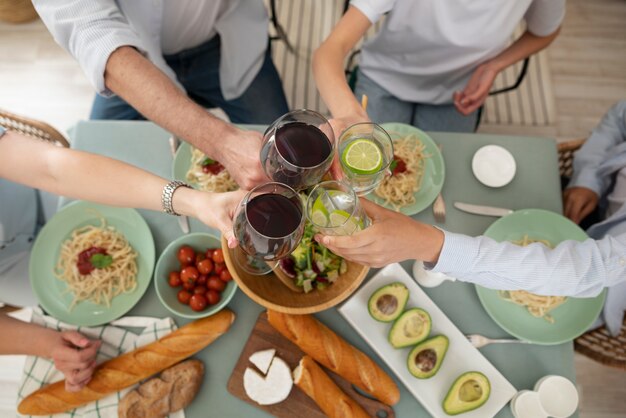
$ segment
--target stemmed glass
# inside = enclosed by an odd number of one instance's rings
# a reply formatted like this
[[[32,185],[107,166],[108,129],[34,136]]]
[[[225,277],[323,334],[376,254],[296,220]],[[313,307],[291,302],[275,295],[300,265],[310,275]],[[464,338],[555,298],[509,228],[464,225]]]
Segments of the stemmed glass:
[[[270,182],[253,188],[240,202],[234,217],[234,233],[239,242],[239,246],[234,251],[235,258],[240,267],[250,274],[261,275],[269,273],[272,269],[266,262],[280,259],[291,253],[298,245],[303,235],[305,219],[302,200],[296,191],[287,185],[275,182]]]
[[[358,197],[354,190],[348,185],[340,181],[327,181],[319,184],[312,190],[307,199],[306,208],[307,217],[317,231],[327,235],[349,235],[366,228],[370,225],[370,221],[361,205]]]
[[[334,156],[335,146],[335,139],[332,128],[327,119],[317,112],[303,109],[289,112],[272,123],[265,133],[260,155],[261,163],[267,176],[274,181],[283,183],[297,190],[301,190],[317,184],[329,169]]]
[[[364,195],[375,189],[385,176],[391,175],[390,166],[394,157],[393,144],[390,136],[382,127],[374,123],[358,123],[347,128],[341,135],[339,141],[339,159],[344,176],[343,180],[347,183],[360,195]]]

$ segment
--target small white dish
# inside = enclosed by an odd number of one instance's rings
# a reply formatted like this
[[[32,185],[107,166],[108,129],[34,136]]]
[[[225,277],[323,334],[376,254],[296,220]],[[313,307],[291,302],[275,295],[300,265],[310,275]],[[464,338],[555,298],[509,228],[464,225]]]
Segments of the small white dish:
[[[429,271],[425,269],[422,261],[416,261],[413,266],[412,270],[413,276],[415,280],[420,286],[430,288],[438,286],[445,281],[456,281],[455,278],[442,273]]]
[[[570,380],[564,377],[556,375],[548,375],[539,380],[536,384],[534,389],[538,394],[543,408],[550,417],[559,418],[566,418],[572,415],[578,407],[579,397],[576,387]]]
[[[538,393],[530,390],[522,390],[516,394],[511,401],[510,407],[515,418],[547,418],[548,416],[542,406]]]
[[[477,150],[472,159],[472,170],[476,178],[485,185],[491,187],[502,187],[511,182],[515,175],[516,171],[516,163],[514,157],[509,151],[502,147],[497,145],[486,145]]]

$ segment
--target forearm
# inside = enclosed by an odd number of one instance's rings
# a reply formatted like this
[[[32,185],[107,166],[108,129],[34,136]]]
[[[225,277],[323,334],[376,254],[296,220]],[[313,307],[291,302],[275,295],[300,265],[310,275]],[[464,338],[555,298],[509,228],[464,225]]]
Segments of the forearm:
[[[521,60],[522,60],[547,47],[558,35],[560,29],[557,29],[555,32],[547,36],[537,36],[528,31],[527,31],[511,45],[499,54],[484,64],[491,67],[497,72],[499,72]]]
[[[613,237],[608,236],[598,241],[589,239],[583,242],[566,241],[551,250],[538,242],[525,247],[520,247],[508,242],[498,243],[491,239],[484,237],[473,238],[456,234],[446,233],[444,245],[434,270],[448,274],[460,280],[479,284],[488,288],[508,290],[526,290],[537,294],[587,297],[596,295],[605,287],[612,286],[626,279],[626,267],[620,263],[620,256],[626,254],[626,233]]]
[[[147,118],[153,121],[167,130],[193,144],[215,158],[220,158],[217,142],[226,136],[233,135],[236,130],[233,126],[214,117],[190,99],[163,73],[159,69],[132,47],[121,47],[111,54],[106,64],[105,81],[107,88],[121,97]]]
[[[40,326],[15,319],[0,313],[0,329],[2,333],[2,338],[0,338],[0,355],[7,355],[12,354],[42,356],[43,357],[49,357],[49,352],[47,351],[48,341],[54,339],[56,332],[53,330],[47,329]]]

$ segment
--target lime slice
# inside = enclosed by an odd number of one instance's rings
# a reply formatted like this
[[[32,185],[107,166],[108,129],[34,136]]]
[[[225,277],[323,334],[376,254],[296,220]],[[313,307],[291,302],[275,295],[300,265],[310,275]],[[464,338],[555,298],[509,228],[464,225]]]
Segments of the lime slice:
[[[313,210],[311,214],[311,219],[312,223],[321,227],[326,227],[328,224],[329,220],[326,214],[321,210]]]
[[[362,138],[349,143],[342,153],[341,160],[345,167],[357,174],[373,174],[379,171],[383,164],[383,157],[380,149],[374,141]]]
[[[363,229],[359,227],[359,222],[355,218],[350,216],[347,212],[340,210],[335,210],[329,214],[328,220],[329,222],[329,227],[336,228],[335,232],[338,235],[350,235],[358,230]]]

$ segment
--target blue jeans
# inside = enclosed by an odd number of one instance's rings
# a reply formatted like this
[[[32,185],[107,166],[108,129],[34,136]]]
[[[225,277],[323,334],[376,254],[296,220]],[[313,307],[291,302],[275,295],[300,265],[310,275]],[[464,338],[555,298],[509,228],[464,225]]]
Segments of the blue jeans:
[[[415,126],[424,131],[471,132],[475,131],[478,114],[478,110],[467,116],[465,116],[458,112],[453,104],[436,105],[423,103],[417,103],[400,100],[366,76],[359,70],[357,74],[357,80],[355,88],[355,95],[359,101],[363,94],[368,95],[368,105],[367,112],[371,120],[376,123],[399,122]]]
[[[280,78],[271,59],[271,52],[269,46],[261,68],[251,84],[241,96],[232,100],[225,100],[221,91],[219,77],[220,55],[220,36],[216,36],[200,46],[186,50],[176,54],[163,56],[167,63],[176,74],[179,82],[184,86],[190,98],[200,105],[206,108],[220,107],[225,112],[233,123],[269,124],[289,110]],[[96,94],[89,119],[141,120],[145,119],[139,112],[118,96],[106,98]],[[238,51],[229,51],[234,54]]]

